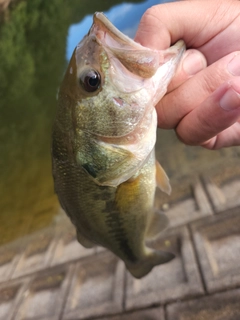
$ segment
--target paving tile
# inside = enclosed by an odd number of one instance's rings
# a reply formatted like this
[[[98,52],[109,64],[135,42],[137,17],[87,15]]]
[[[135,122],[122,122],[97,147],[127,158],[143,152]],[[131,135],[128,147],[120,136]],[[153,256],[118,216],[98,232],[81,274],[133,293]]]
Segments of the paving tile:
[[[54,240],[54,228],[50,228],[34,234],[30,236],[25,239],[25,249],[19,261],[18,262],[14,272],[12,278],[15,278],[44,269],[49,265],[51,257],[52,257],[56,243]]]
[[[235,287],[240,285],[240,267],[239,269],[240,261],[240,208],[236,208],[227,211],[224,213],[197,222],[192,225],[193,236],[197,252],[205,282],[208,292],[213,292],[222,289]]]
[[[234,290],[226,292],[209,296],[196,300],[175,303],[167,307],[167,320],[210,320],[240,320],[240,290]]]
[[[202,294],[203,290],[190,238],[189,233],[186,227],[181,227],[164,233],[161,237],[151,244],[155,248],[176,253],[176,257],[169,263],[155,267],[148,275],[141,279],[134,279],[128,272],[127,277],[127,285],[125,305],[126,305],[126,309],[148,306],[158,303],[162,303],[184,297],[191,297]]]
[[[0,249],[0,283],[6,281],[8,281],[11,277],[21,256],[23,248],[15,243],[10,243],[12,244],[2,246]]]
[[[74,226],[73,225],[69,225],[60,232],[59,236],[57,236],[55,240],[56,242],[55,251],[54,249],[53,255],[51,259],[51,266],[56,265],[74,260],[79,259],[86,256],[91,255],[95,253],[95,249],[87,249],[80,245],[76,238],[76,231]]]
[[[124,266],[122,262],[112,254],[108,252],[103,252],[95,256],[83,259],[78,263],[76,265],[75,273],[73,277],[72,282],[65,309],[63,319],[83,319],[89,317],[103,316],[105,315],[117,313],[122,311],[123,291]]]
[[[209,202],[206,194],[201,183],[198,179],[194,179],[194,181],[190,182],[189,187],[185,189],[185,193],[182,193],[181,198],[176,200],[172,202],[171,197],[169,202],[162,206],[165,212],[169,219],[169,227],[175,227],[180,226],[199,219],[213,214],[213,211]]]
[[[100,319],[103,320],[165,320],[164,315],[163,309],[161,308],[150,308],[152,309],[141,310],[129,313],[126,313],[111,317],[103,318]]]
[[[73,269],[73,265],[69,265],[68,267],[53,268],[49,270],[39,273],[33,276],[30,282],[23,295],[24,298],[15,313],[14,320],[30,320],[34,319],[43,320],[58,320],[60,316],[66,297],[67,291],[69,287],[72,275]]]
[[[26,287],[28,283],[27,278],[25,281],[21,279],[20,281],[14,281],[10,283],[6,284],[0,286],[0,320],[12,320],[13,318],[14,313],[17,307],[23,296],[23,293],[26,289]]]
[[[235,174],[231,172],[232,176],[229,174],[222,174],[220,171],[218,174],[214,174],[209,177],[204,177],[206,188],[214,208],[215,212],[221,212],[227,210],[225,209],[233,208],[240,205],[240,196],[239,198],[240,190],[240,175]]]

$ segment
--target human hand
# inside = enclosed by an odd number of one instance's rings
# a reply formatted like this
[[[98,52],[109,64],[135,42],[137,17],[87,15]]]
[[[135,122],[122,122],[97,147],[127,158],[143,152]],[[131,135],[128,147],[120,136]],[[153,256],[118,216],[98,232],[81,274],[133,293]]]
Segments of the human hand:
[[[156,106],[159,127],[168,129],[175,128],[177,134],[184,143],[191,145],[200,145],[209,149],[217,149],[229,146],[240,145],[240,21],[240,2],[236,0],[207,1],[203,0],[192,0],[163,4],[152,7],[146,11],[141,20],[135,39],[144,46],[156,49],[165,49],[180,39],[184,40],[188,49],[185,54],[176,75],[169,86],[167,94],[163,98]]]

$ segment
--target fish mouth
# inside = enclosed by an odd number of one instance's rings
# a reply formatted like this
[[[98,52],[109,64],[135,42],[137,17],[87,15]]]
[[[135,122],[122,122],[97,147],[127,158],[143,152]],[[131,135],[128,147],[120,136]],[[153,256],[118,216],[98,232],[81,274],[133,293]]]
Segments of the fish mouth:
[[[99,45],[104,48],[107,53],[112,65],[116,69],[118,78],[122,78],[123,82],[121,81],[122,84],[128,82],[127,86],[125,85],[119,87],[117,86],[120,91],[127,92],[133,92],[142,88],[147,80],[153,77],[161,66],[177,55],[185,48],[184,42],[182,40],[178,41],[177,45],[173,46],[166,50],[154,50],[143,46],[136,42],[120,31],[108,20],[104,14],[100,12],[95,12],[93,19],[93,24],[88,34],[92,34]]]
[[[133,74],[142,78],[149,78],[153,76],[156,72],[159,66],[165,62],[166,58],[160,51],[155,51],[147,48],[137,43],[127,36],[121,32],[106,18],[104,14],[100,12],[95,12],[93,19],[93,24],[89,32],[94,34],[98,43],[106,48],[108,52],[109,52],[123,64],[125,68]]]

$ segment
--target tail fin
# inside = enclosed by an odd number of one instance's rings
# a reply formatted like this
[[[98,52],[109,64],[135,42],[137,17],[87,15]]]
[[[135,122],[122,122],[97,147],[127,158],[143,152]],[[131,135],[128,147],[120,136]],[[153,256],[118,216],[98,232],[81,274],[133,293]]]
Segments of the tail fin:
[[[163,264],[168,262],[172,260],[175,256],[174,254],[169,252],[159,251],[148,248],[147,247],[147,252],[144,258],[137,262],[138,263],[132,264],[126,263],[126,266],[128,270],[132,275],[134,277],[139,279],[147,275],[155,266]]]

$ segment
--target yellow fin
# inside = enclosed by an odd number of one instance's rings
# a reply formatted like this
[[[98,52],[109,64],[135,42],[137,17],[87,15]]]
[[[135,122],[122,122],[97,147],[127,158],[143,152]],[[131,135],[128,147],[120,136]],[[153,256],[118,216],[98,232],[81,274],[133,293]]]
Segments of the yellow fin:
[[[171,194],[171,187],[168,176],[167,175],[162,167],[159,163],[160,162],[156,161],[156,179],[157,185],[160,189],[161,190],[169,195]]]
[[[149,226],[147,230],[146,237],[148,240],[152,239],[157,238],[160,232],[167,228],[169,224],[169,221],[165,214],[156,211]]]

